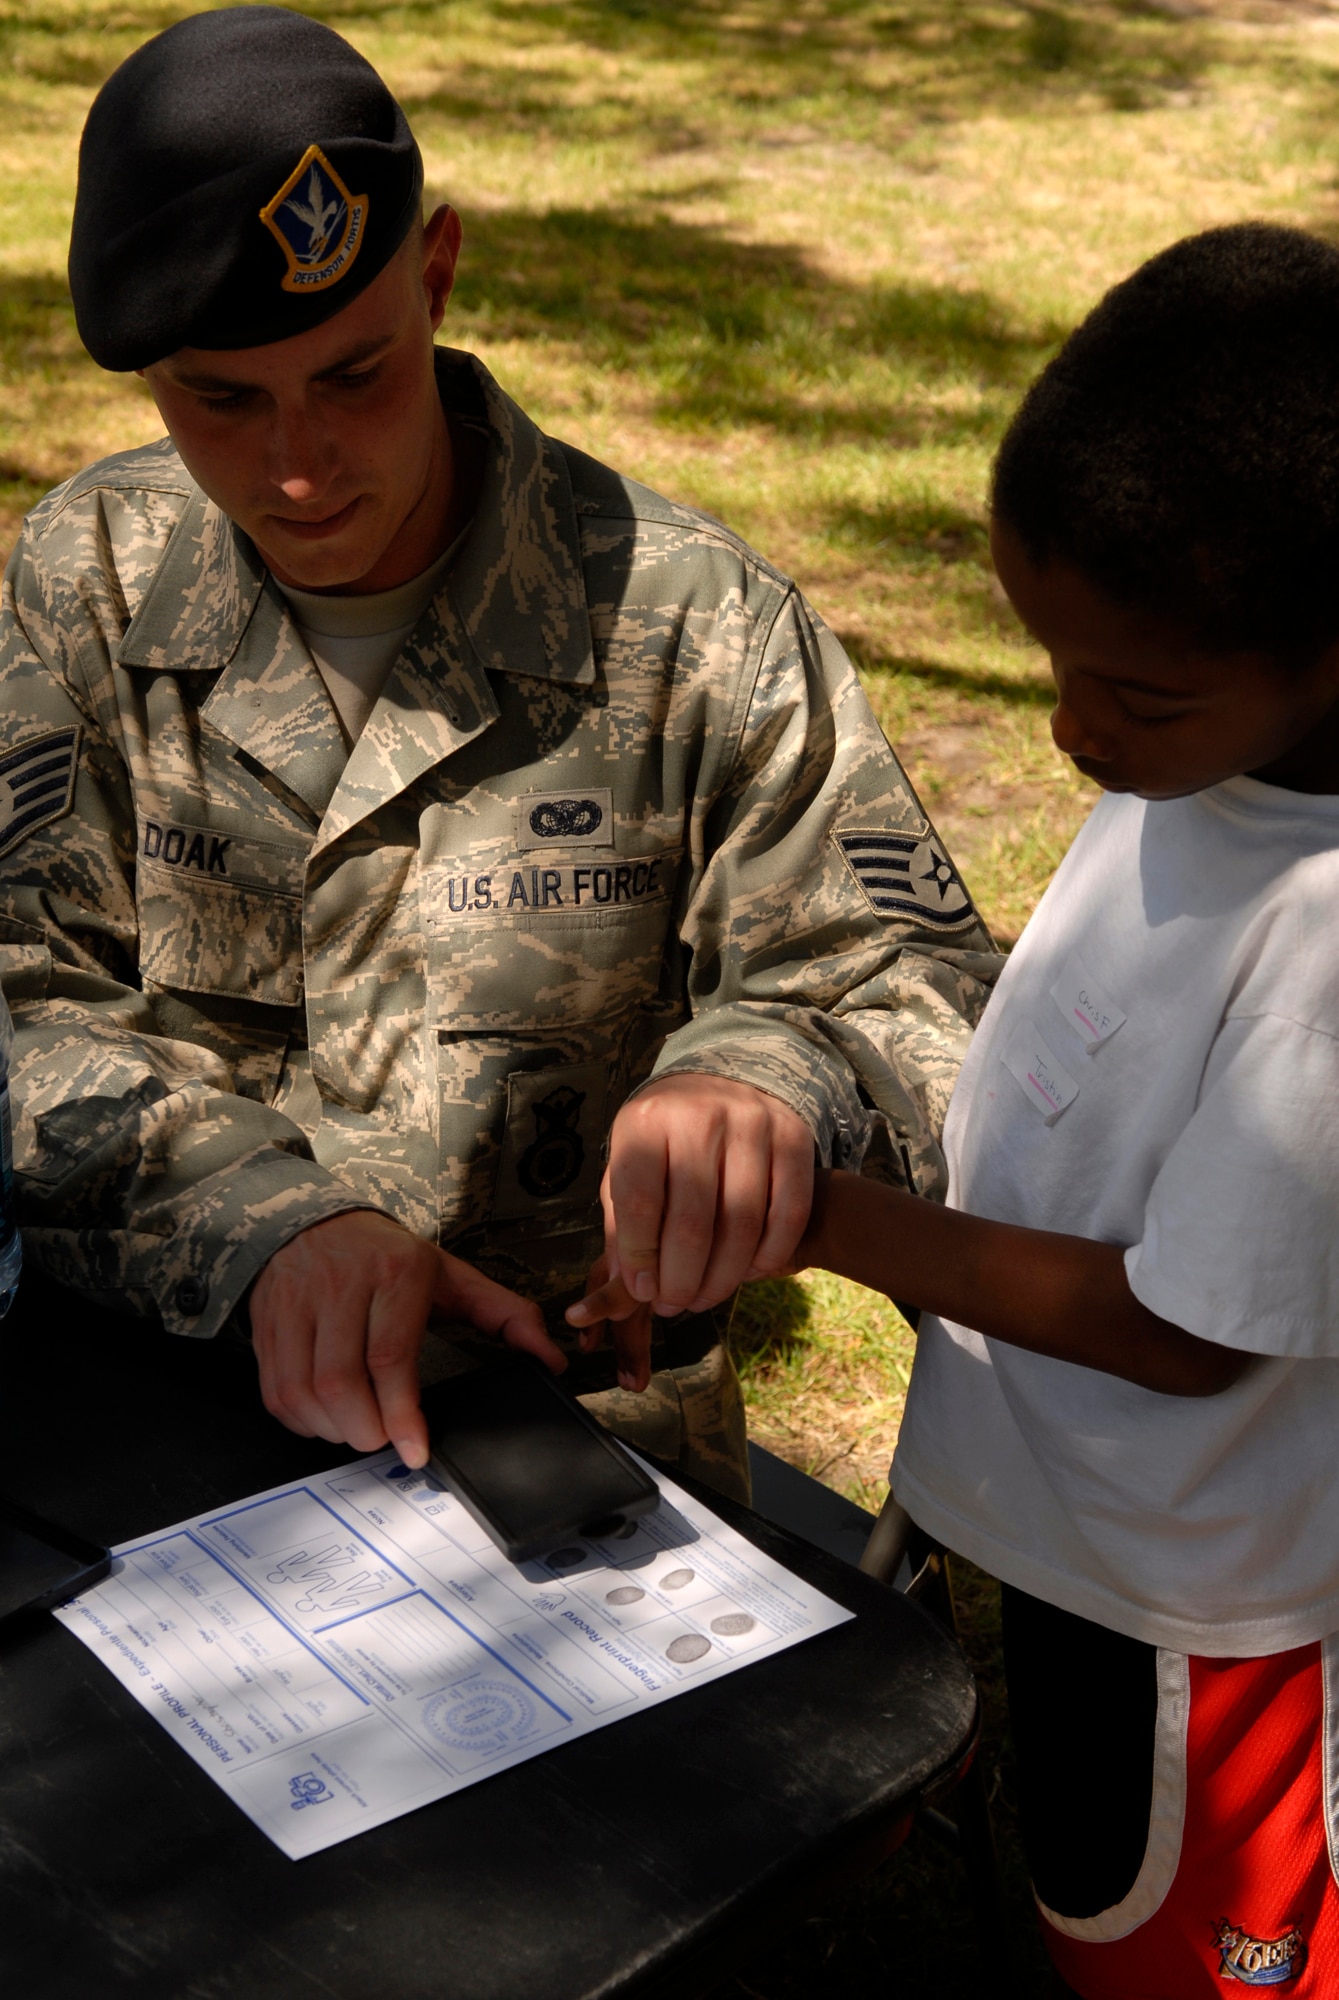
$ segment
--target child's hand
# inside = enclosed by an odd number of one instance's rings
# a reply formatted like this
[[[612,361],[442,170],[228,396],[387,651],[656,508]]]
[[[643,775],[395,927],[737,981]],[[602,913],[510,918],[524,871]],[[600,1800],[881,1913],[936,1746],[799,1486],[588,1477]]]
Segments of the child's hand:
[[[619,1387],[639,1392],[646,1388],[650,1377],[651,1306],[632,1298],[606,1252],[595,1262],[588,1275],[586,1297],[566,1310],[566,1322],[580,1331],[582,1352],[596,1352],[605,1337],[607,1325],[612,1324]]]
[[[566,1310],[566,1322],[581,1333],[581,1348],[585,1354],[596,1351],[604,1339],[607,1325],[612,1325],[619,1385],[638,1392],[646,1387],[650,1375],[651,1307],[633,1298],[607,1252],[590,1268],[586,1297]],[[830,1243],[832,1212],[830,1198],[834,1184],[857,1178],[825,1169],[816,1174],[812,1210],[804,1232],[782,1274],[788,1276],[816,1264],[841,1269],[834,1259],[835,1246]]]
[[[831,1261],[834,1253],[830,1240],[831,1230],[833,1185],[855,1177],[834,1169],[820,1169],[816,1172],[810,1216],[792,1254],[785,1275],[794,1275],[811,1267],[841,1268]]]

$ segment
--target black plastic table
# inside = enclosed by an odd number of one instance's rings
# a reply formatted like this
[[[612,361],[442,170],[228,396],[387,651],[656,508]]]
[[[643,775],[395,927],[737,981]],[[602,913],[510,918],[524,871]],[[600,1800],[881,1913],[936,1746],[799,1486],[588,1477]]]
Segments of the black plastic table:
[[[45,1615],[0,1638],[0,1992],[14,2000],[328,2000],[649,2000],[698,1994],[811,1910],[834,1884],[871,1866],[897,1845],[917,1804],[959,1769],[975,1736],[976,1696],[966,1664],[948,1636],[915,1605],[739,1506],[705,1495],[749,1539],[858,1614],[841,1628],[558,1749],[300,1863],[285,1859],[73,1636]],[[112,1544],[348,1458],[349,1452],[293,1438],[262,1411],[246,1350],[153,1336],[58,1292],[30,1285],[0,1333],[0,1489],[90,1538]]]

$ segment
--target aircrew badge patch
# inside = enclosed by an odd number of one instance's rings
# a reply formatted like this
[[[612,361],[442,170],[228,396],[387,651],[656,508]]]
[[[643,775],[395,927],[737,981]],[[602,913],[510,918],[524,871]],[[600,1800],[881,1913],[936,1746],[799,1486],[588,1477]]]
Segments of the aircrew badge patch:
[[[14,848],[26,835],[66,814],[72,806],[80,731],[76,724],[32,738],[0,756],[0,856]]]
[[[843,830],[836,836],[839,849],[872,907],[883,918],[907,920],[949,932],[965,928],[979,920],[971,899],[944,847],[927,823],[918,830]]]
[[[560,792],[530,792],[517,801],[517,841],[522,852],[559,846],[566,848],[613,847],[616,838],[611,788],[581,786]]]
[[[309,145],[295,169],[260,213],[260,219],[284,251],[288,269],[280,284],[288,292],[301,294],[324,289],[345,275],[360,251],[366,232],[369,204],[366,195],[353,196],[318,145]]]

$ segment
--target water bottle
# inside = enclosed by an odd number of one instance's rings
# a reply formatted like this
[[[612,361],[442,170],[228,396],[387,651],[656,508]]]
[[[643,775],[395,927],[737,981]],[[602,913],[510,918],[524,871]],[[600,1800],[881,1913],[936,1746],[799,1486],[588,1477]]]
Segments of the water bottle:
[[[0,993],[0,1316],[8,1311],[17,1290],[22,1262],[22,1245],[16,1218],[9,1077],[13,1045],[13,1028],[7,1005]]]

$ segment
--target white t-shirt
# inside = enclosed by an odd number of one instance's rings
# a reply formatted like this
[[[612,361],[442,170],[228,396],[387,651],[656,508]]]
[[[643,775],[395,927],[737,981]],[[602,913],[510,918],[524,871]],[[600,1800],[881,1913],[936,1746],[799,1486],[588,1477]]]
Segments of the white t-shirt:
[[[1000,1220],[1126,1246],[1130,1286],[1149,1310],[1198,1335],[1261,1356],[1228,1391],[1199,1399],[1157,1394],[1096,1370],[1038,1357],[926,1314],[892,1476],[896,1496],[925,1528],[992,1573],[1055,1604],[1139,1639],[1183,1652],[1232,1657],[1282,1651],[1339,1629],[1339,796],[1301,796],[1240,777],[1189,799],[1155,803],[1108,795],[1098,803],[1010,960],[966,1059],[945,1125],[952,1206]]]
[[[382,691],[393,664],[430,601],[464,538],[462,533],[429,568],[403,584],[383,592],[360,595],[340,595],[311,592],[277,582],[333,702],[349,745],[357,741]]]

